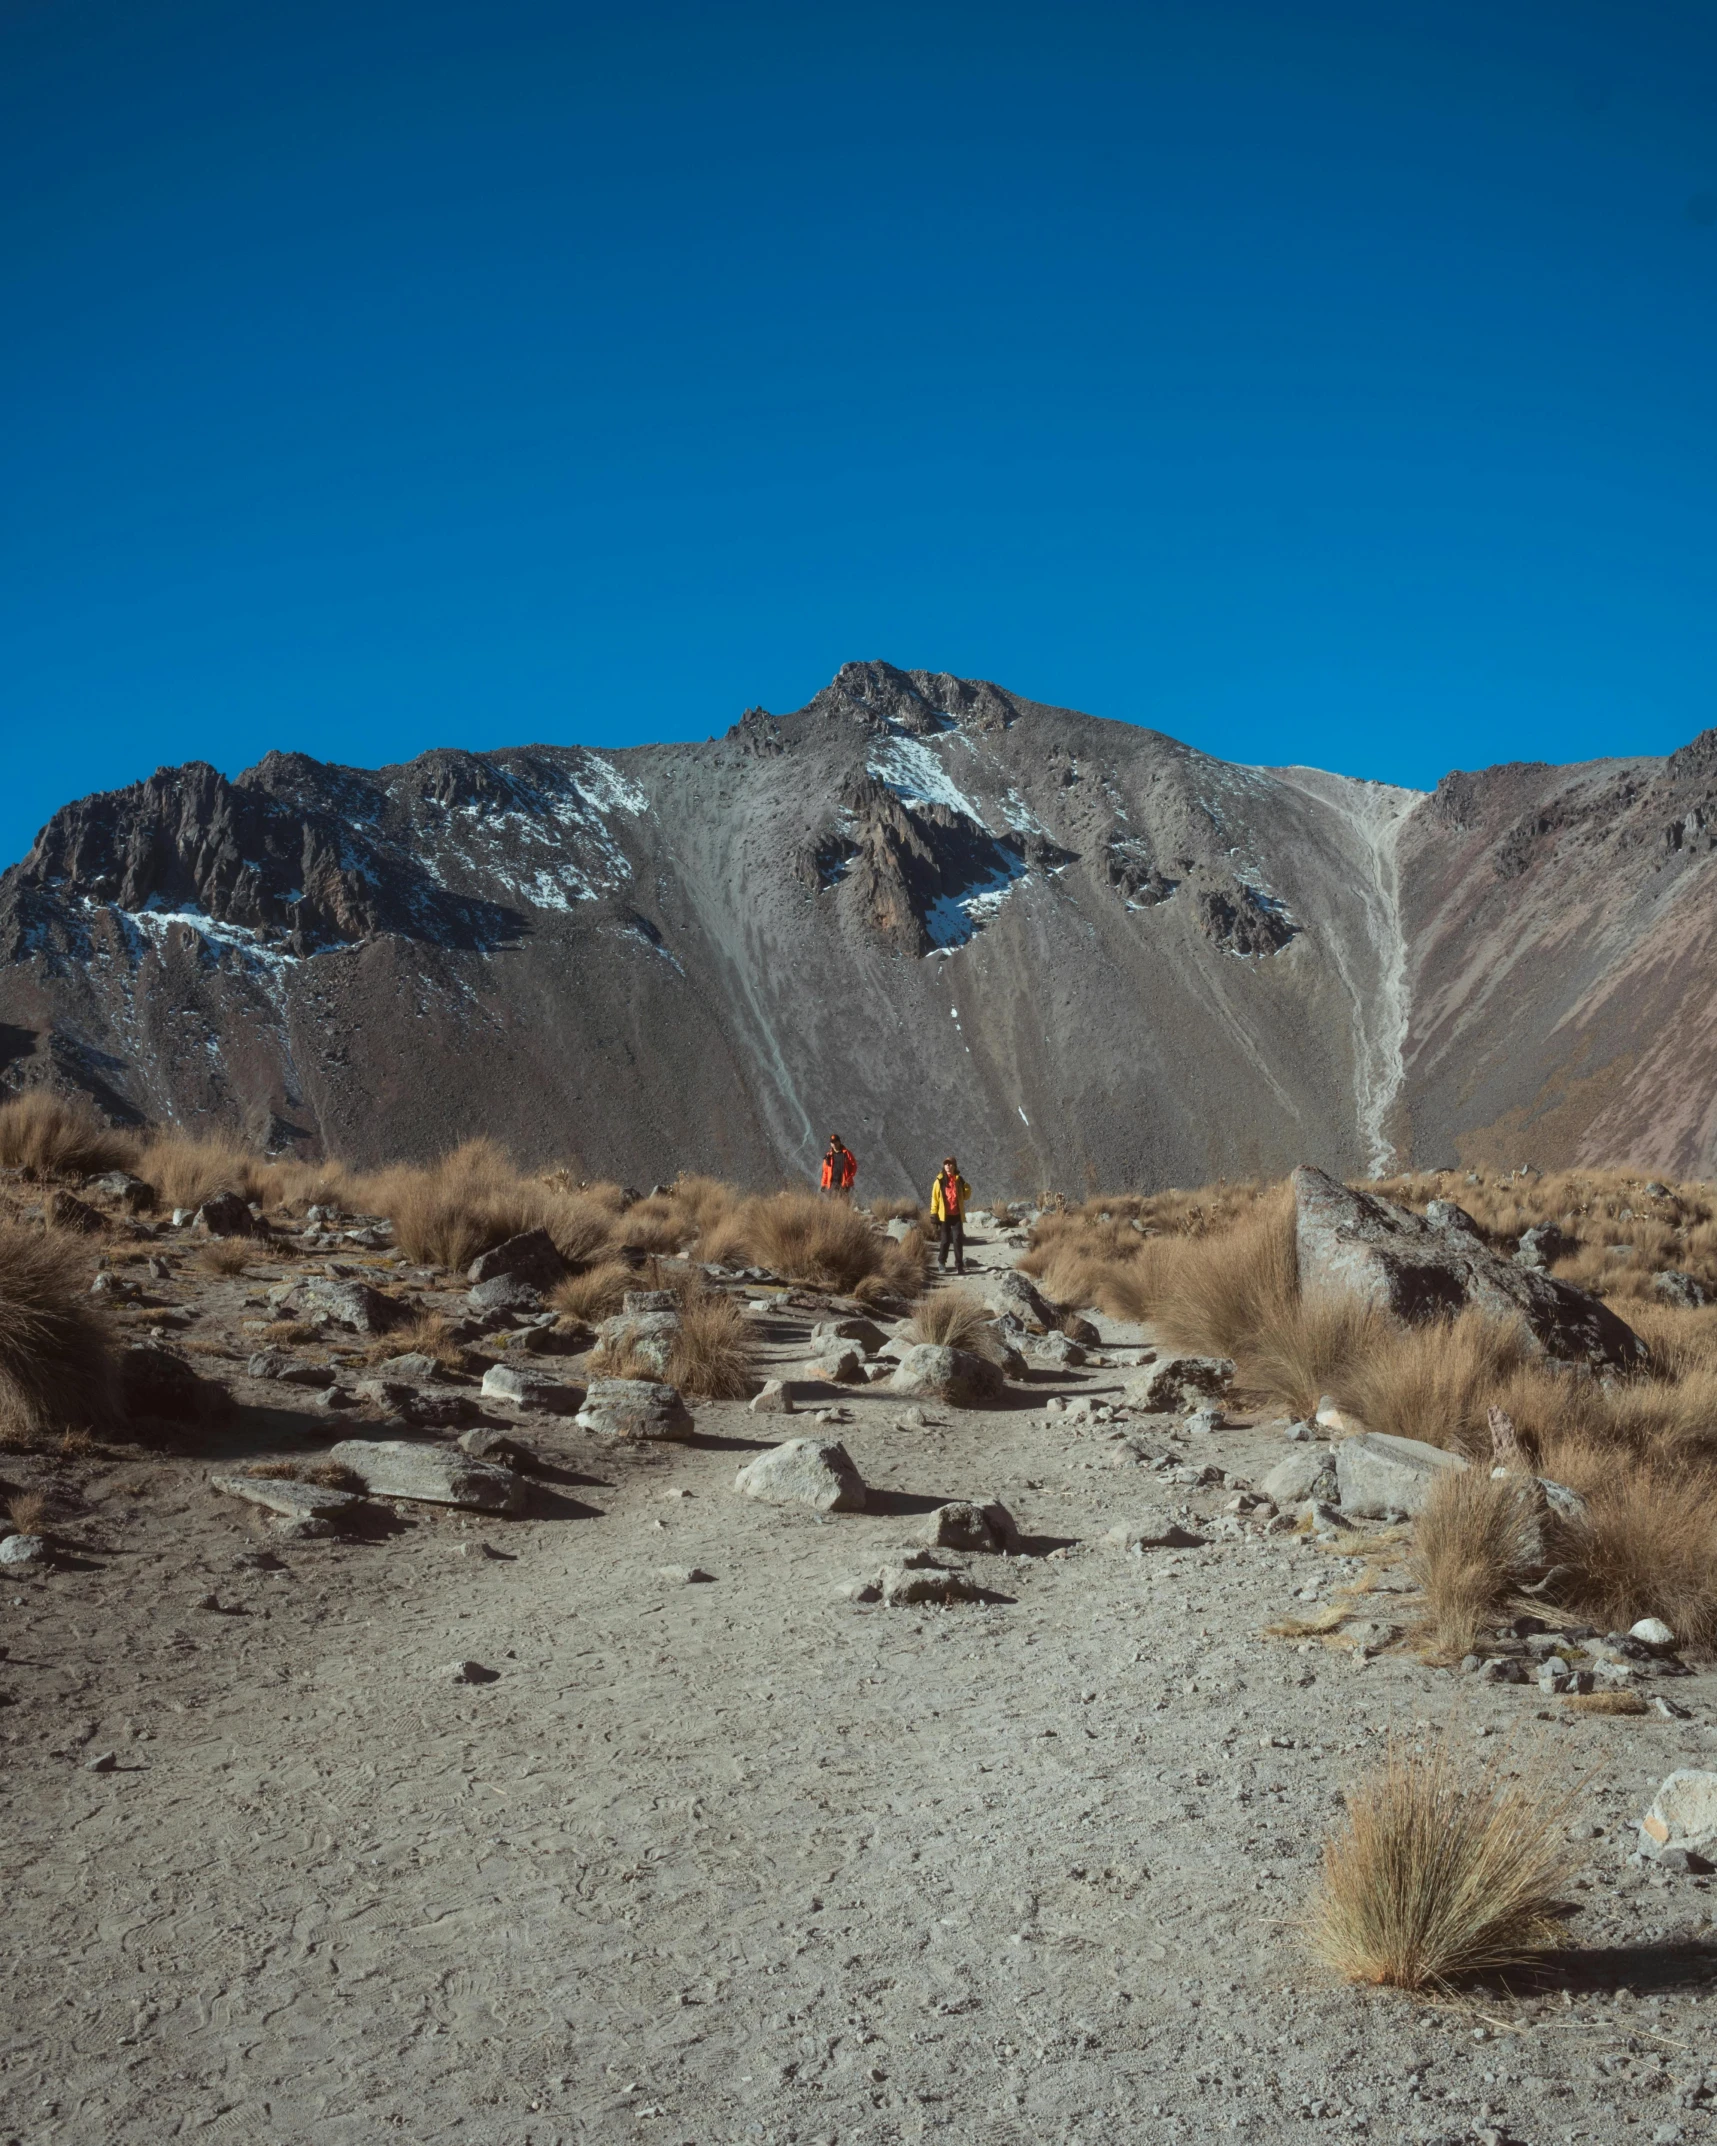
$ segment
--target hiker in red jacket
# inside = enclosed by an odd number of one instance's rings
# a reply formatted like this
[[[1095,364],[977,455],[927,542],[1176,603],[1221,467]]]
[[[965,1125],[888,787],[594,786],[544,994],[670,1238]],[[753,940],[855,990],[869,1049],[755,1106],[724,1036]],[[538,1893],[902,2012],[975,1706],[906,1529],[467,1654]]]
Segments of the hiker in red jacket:
[[[857,1168],[856,1159],[837,1134],[831,1135],[828,1148],[823,1159],[821,1177],[821,1188],[824,1192],[839,1195],[850,1195],[856,1179]]]

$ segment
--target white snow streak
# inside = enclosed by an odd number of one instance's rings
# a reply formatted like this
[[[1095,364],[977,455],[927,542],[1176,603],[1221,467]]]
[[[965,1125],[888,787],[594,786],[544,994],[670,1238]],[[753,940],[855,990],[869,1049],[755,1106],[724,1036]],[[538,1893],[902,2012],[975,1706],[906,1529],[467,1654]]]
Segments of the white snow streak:
[[[907,802],[923,802],[945,805],[983,826],[983,814],[957,786],[935,753],[923,741],[905,736],[893,736],[875,747],[867,759],[867,772]]]
[[[1405,1082],[1405,1048],[1410,1012],[1405,930],[1400,906],[1399,841],[1404,822],[1426,793],[1382,783],[1341,777],[1310,769],[1281,769],[1268,772],[1335,812],[1352,839],[1356,869],[1351,887],[1362,912],[1365,930],[1359,949],[1351,949],[1343,933],[1331,933],[1326,947],[1352,1003],[1355,1108],[1361,1147],[1374,1174],[1383,1175],[1395,1166],[1396,1151],[1387,1126]],[[1375,975],[1350,960],[1350,950],[1374,957]]]

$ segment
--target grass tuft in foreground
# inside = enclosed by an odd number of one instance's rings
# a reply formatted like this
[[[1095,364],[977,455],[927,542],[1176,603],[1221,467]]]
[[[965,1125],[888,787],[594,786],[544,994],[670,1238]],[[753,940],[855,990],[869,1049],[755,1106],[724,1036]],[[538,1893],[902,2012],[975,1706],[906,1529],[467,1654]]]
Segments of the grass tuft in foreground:
[[[1346,1981],[1419,1991],[1447,1989],[1457,1979],[1526,1965],[1568,1942],[1560,1904],[1574,1871],[1566,1834],[1579,1788],[1554,1785],[1542,1764],[1511,1772],[1506,1751],[1475,1777],[1469,1752],[1457,1753],[1446,1733],[1425,1749],[1392,1742],[1378,1770],[1348,1793],[1346,1820],[1325,1843],[1321,1893],[1311,1913],[1307,1934],[1315,1954]]]
[[[80,1240],[0,1222],[0,1442],[27,1447],[50,1434],[87,1427],[111,1413],[112,1368],[106,1322],[89,1296],[90,1262]]]

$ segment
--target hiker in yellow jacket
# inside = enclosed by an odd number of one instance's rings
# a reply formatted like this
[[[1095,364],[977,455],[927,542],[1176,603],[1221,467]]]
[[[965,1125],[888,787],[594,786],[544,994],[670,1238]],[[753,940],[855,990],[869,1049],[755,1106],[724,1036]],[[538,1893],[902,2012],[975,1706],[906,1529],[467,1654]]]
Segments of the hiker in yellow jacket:
[[[930,1202],[933,1219],[940,1225],[939,1268],[945,1268],[950,1250],[954,1252],[956,1273],[965,1274],[963,1220],[966,1204],[970,1196],[970,1187],[959,1171],[956,1158],[946,1158],[932,1185]]]

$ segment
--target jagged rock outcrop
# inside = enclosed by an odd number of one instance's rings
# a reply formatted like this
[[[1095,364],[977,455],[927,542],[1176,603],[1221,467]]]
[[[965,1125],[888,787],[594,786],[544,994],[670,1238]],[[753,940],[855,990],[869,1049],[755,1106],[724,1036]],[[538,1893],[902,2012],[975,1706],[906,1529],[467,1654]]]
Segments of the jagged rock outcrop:
[[[372,772],[276,753],[232,780],[198,763],[65,807],[0,882],[0,1089],[41,1083],[88,1096],[109,1119],[223,1125],[265,1147],[376,1162],[488,1131],[531,1160],[568,1157],[642,1183],[693,1166],[764,1184],[812,1168],[832,1124],[859,1150],[862,1192],[917,1188],[951,1145],[988,1188],[1199,1182],[1222,1173],[1278,1173],[1306,1154],[1346,1176],[1389,1161],[1629,1159],[1692,1175],[1717,1164],[1717,1117],[1700,1074],[1705,977],[1716,949],[1717,732],[1668,758],[1451,774],[1430,797],[1307,770],[1234,768],[1153,731],[1042,706],[987,682],[852,663],[794,715],[749,710],[723,739],[606,754],[555,744],[484,754],[442,749]]]

